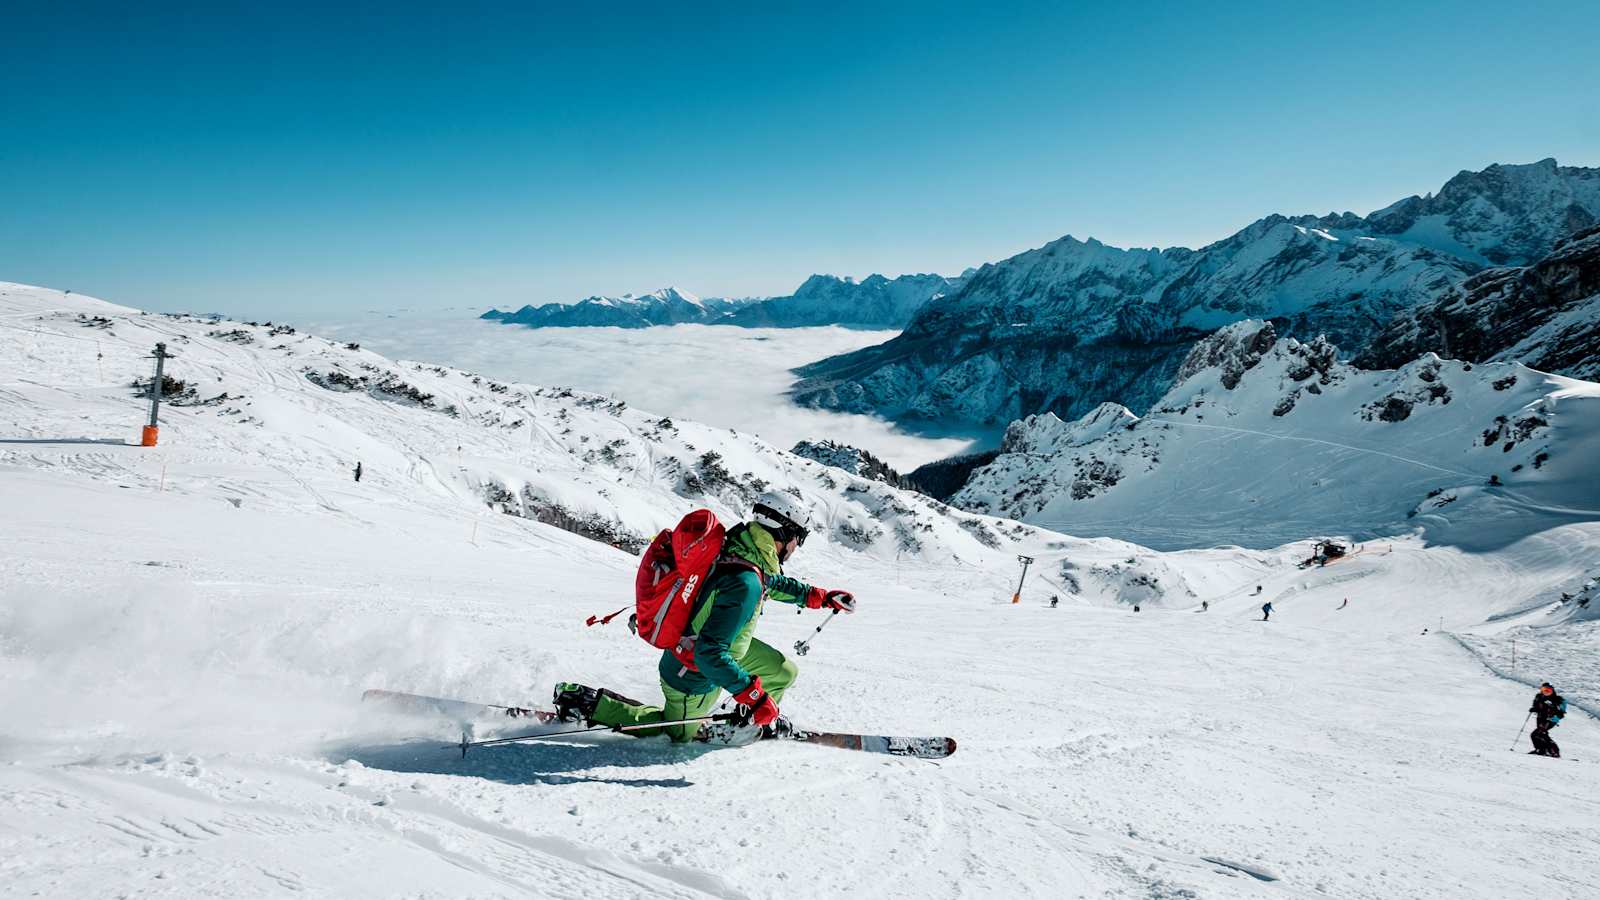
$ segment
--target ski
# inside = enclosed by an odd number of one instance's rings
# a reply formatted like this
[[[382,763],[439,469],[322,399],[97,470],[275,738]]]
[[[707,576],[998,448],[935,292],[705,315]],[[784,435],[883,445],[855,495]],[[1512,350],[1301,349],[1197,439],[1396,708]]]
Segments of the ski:
[[[704,727],[696,737],[698,742],[724,746],[746,746],[761,741],[791,741],[880,754],[928,759],[943,759],[956,751],[955,739],[947,737],[911,737],[815,731],[796,727],[781,717],[777,724],[762,727],[734,722],[715,723]]]
[[[785,740],[866,752],[925,759],[941,759],[951,756],[957,749],[956,741],[949,737],[913,737],[810,731],[802,729],[792,729],[788,731],[765,736],[765,740]]]
[[[556,720],[555,712],[533,708],[487,704],[379,689],[369,689],[361,695],[364,702],[380,703],[400,711],[422,715],[435,715],[464,721],[473,719],[492,718],[528,718],[543,724]]]

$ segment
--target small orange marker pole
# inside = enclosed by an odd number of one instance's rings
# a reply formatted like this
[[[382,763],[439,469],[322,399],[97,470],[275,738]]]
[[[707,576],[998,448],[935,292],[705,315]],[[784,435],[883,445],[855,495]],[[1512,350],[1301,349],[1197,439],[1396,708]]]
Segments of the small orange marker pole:
[[[159,430],[158,426],[147,425],[142,428],[141,442],[139,446],[146,447],[153,447],[157,446],[158,436]]]

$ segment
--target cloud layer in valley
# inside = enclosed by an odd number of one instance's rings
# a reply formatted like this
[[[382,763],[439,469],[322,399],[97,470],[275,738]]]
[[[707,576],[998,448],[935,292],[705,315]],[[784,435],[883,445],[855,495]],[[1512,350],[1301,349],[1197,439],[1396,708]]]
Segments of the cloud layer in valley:
[[[753,329],[691,325],[631,330],[615,328],[530,329],[480,321],[461,311],[462,318],[374,314],[362,318],[309,324],[310,331],[332,338],[357,342],[387,356],[447,365],[506,380],[579,389],[613,395],[639,408],[750,432],[786,450],[800,439],[831,439],[867,449],[902,470],[968,450],[980,436],[969,431],[947,436],[913,435],[880,418],[796,407],[785,394],[796,377],[788,370],[814,360],[880,343],[895,333],[837,328]]]

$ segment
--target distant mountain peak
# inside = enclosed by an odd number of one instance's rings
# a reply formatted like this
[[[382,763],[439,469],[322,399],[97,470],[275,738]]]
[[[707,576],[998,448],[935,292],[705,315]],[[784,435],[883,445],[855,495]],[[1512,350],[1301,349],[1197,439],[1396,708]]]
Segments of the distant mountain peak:
[[[1158,398],[1194,340],[1240,319],[1269,319],[1282,334],[1325,335],[1336,344],[1359,352],[1396,313],[1429,301],[1490,265],[1538,261],[1560,241],[1600,221],[1600,169],[1567,167],[1548,160],[1459,173],[1428,197],[1412,196],[1364,217],[1347,212],[1323,216],[1271,213],[1203,248],[1123,249],[1068,234],[1002,261],[985,265],[920,308],[898,339],[805,366],[794,396],[804,405],[897,417],[1000,424],[1043,410],[1074,418],[1110,399],[1139,410]]]

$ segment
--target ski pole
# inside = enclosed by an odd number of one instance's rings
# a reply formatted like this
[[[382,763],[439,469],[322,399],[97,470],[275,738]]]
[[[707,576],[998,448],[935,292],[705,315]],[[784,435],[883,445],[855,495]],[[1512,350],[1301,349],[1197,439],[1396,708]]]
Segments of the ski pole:
[[[1518,745],[1520,742],[1521,735],[1526,728],[1528,722],[1532,717],[1533,713],[1531,709],[1519,730],[1517,737],[1513,744],[1509,749],[1512,750],[1516,750]]]
[[[832,613],[823,623],[816,627],[812,635],[802,641],[797,641],[793,647],[797,655],[804,656],[808,653],[810,643],[834,617],[838,616],[839,610],[835,608]]]
[[[460,749],[463,759],[470,748],[604,731],[623,733],[636,730],[659,728],[702,722],[733,721],[739,718],[735,713],[725,713],[670,721],[612,726],[600,725],[565,731],[545,733],[538,733],[479,741],[467,741],[465,734],[459,744],[445,746],[441,749]]]

